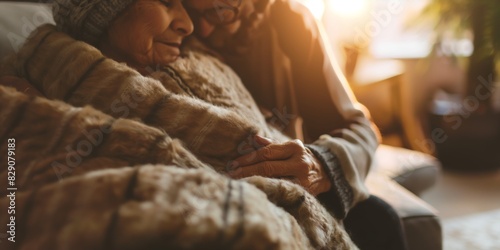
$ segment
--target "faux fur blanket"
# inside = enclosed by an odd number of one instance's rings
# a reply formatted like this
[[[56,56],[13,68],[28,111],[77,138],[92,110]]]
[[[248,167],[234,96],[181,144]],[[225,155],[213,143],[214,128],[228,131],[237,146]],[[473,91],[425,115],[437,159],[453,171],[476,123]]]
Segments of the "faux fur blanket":
[[[1,238],[2,249],[356,249],[342,227],[315,199],[299,186],[286,181],[255,177],[239,181],[234,181],[220,175],[198,160],[176,140],[172,140],[165,132],[128,119],[115,119],[89,107],[75,108],[61,102],[29,97],[8,88],[0,87],[0,124],[1,152],[7,152],[7,139],[15,139],[15,193],[14,205],[8,195],[7,182],[1,181],[0,224],[7,225],[13,219],[5,212],[10,205],[15,207],[15,243]],[[7,180],[9,169],[2,168],[0,174],[2,180]],[[7,154],[0,154],[0,161],[7,162]]]

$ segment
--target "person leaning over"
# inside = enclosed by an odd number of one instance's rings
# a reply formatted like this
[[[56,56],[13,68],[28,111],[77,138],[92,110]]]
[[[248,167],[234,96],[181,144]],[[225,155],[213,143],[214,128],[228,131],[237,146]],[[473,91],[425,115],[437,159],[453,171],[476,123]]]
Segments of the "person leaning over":
[[[369,171],[380,136],[377,129],[371,121],[369,113],[355,98],[345,78],[330,51],[329,44],[321,27],[306,7],[294,0],[193,0],[186,0],[185,4],[195,26],[195,34],[204,42],[219,53],[230,66],[236,71],[259,105],[265,109],[272,110],[270,120],[281,121],[283,117],[297,117],[280,124],[291,135],[304,140],[309,148],[320,161],[331,181],[331,189],[317,197],[329,207],[338,218],[345,219],[347,229],[352,232],[356,243],[363,249],[406,249],[401,224],[397,215],[393,208],[382,200],[368,193],[364,181]],[[280,151],[285,147],[272,144],[266,148],[267,165],[276,172],[286,173],[291,166],[280,158]],[[244,177],[251,174],[274,175],[273,171],[263,169],[257,164],[239,162],[242,170],[236,177]],[[381,230],[380,225],[374,218],[379,218],[387,226]],[[372,218],[367,220],[361,218]]]

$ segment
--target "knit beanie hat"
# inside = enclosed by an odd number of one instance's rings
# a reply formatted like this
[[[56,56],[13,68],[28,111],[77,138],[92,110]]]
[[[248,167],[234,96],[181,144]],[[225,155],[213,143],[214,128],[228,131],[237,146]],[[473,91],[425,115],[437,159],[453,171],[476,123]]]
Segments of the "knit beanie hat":
[[[70,35],[76,39],[81,40],[95,46],[99,41],[100,38],[104,35],[112,21],[128,6],[136,0],[55,0],[53,4],[53,15],[57,26],[61,31]]]

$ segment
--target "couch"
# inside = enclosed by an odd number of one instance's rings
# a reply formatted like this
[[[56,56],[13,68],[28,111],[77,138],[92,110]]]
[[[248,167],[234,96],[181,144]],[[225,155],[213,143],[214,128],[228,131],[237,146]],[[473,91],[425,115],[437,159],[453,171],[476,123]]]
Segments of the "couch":
[[[439,162],[432,156],[418,152],[400,148],[383,145],[377,151],[373,167],[367,179],[367,186],[372,193],[382,198],[395,208],[403,224],[408,245],[411,250],[423,249],[428,250],[438,250],[442,248],[442,240],[440,222],[436,211],[417,196],[422,192],[431,187],[435,182],[440,170]],[[42,23],[53,22],[50,9],[47,5],[38,3],[6,2],[0,1],[0,59],[4,57],[18,48],[33,29]]]

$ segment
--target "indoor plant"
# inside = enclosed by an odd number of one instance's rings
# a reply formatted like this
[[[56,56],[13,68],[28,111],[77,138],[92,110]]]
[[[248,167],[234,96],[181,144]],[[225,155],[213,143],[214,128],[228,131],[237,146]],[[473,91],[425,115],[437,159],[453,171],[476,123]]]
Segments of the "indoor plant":
[[[444,115],[434,115],[431,122],[433,129],[430,131],[443,131],[443,138],[448,138],[439,142],[435,142],[438,155],[446,167],[457,169],[488,169],[494,167],[500,167],[500,158],[497,154],[500,150],[500,114],[493,108],[492,101],[495,90],[495,83],[497,79],[500,67],[500,1],[494,0],[430,0],[422,13],[422,17],[432,20],[436,26],[438,40],[445,31],[454,31],[455,35],[462,36],[467,32],[472,34],[473,53],[468,59],[465,91],[462,95],[459,109]]]

